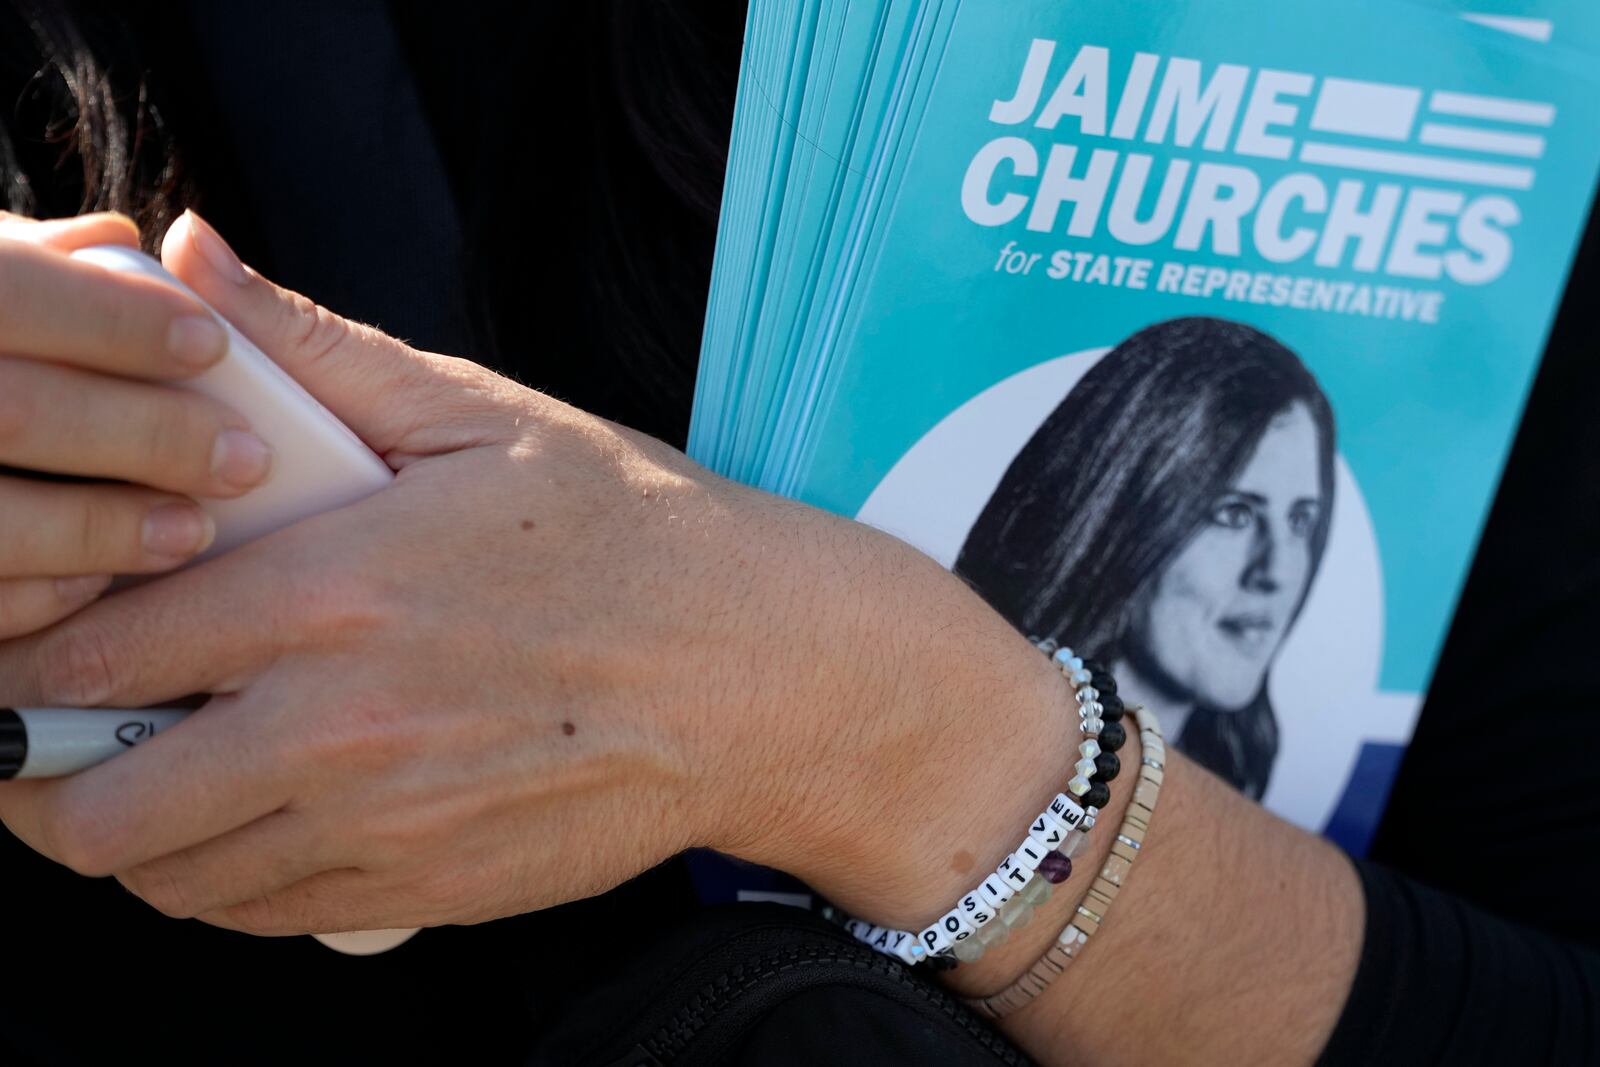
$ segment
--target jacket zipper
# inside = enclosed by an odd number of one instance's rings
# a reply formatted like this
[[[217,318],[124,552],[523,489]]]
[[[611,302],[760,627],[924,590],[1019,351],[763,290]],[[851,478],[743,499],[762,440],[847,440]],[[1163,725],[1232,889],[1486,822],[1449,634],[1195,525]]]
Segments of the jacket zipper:
[[[636,1048],[659,1063],[668,1065],[685,1052],[712,1019],[730,1009],[772,975],[799,968],[845,965],[854,970],[872,972],[902,989],[909,989],[997,1056],[997,1062],[1022,1067],[1031,1063],[1002,1041],[997,1043],[995,1033],[945,995],[936,992],[907,976],[902,965],[873,954],[869,957],[820,949],[802,950],[792,948],[734,966],[701,992]]]

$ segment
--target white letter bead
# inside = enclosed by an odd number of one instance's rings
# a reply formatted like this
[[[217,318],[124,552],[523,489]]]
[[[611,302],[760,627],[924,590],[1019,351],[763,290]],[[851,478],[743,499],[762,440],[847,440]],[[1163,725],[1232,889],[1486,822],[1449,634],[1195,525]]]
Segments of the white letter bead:
[[[919,938],[923,946],[929,955],[936,955],[950,948],[953,943],[952,937],[945,932],[941,920],[920,932]]]
[[[1070,779],[1067,787],[1069,792],[1076,796],[1082,796],[1088,792],[1091,787],[1087,778],[1080,774]]]
[[[1067,830],[1052,816],[1047,812],[1043,812],[1030,827],[1029,834],[1032,839],[1048,851],[1055,849],[1066,836]]]
[[[1030,836],[1021,843],[1013,854],[1021,866],[1025,867],[1030,871],[1036,869],[1050,850],[1044,847]]]
[[[974,932],[974,927],[962,914],[961,909],[957,907],[949,912],[939,920],[940,927],[949,937],[952,944],[957,941],[963,940]]]
[[[1075,771],[1080,775],[1087,777],[1091,776],[1096,773],[1097,769],[1096,763],[1093,759],[1085,758],[1079,760],[1074,766]]]
[[[1058,831],[1063,839],[1071,835],[1073,827],[1065,822],[1060,818],[1046,811],[1045,816]]]
[[[1006,876],[1008,886],[1016,892],[1020,892],[1034,877],[1035,869],[1023,865],[1015,854],[1007,858],[1012,865]]]
[[[997,911],[1015,894],[999,874],[988,877],[980,886],[977,891],[980,898],[988,905],[991,910]]]
[[[1033,871],[1020,865],[1014,855],[1010,855],[1005,859],[997,870],[996,875],[1003,880],[1006,886],[1015,893],[1025,886],[1032,876]]]
[[[884,953],[893,954],[899,939],[905,932],[891,928],[883,927],[878,934],[868,943],[874,948]]]
[[[1097,740],[1091,739],[1081,743],[1079,747],[1080,755],[1085,758],[1092,760],[1102,752]]]
[[[1059,793],[1052,801],[1048,810],[1061,822],[1070,828],[1076,826],[1081,820],[1085,813],[1084,809],[1064,793]]]
[[[853,936],[860,940],[865,940],[865,934],[872,929],[872,925],[861,920],[853,918],[845,922],[845,929]]]
[[[993,919],[997,911],[984,903],[980,893],[976,889],[963,898],[959,907],[969,922],[975,929],[980,928]],[[972,906],[968,907],[970,901]]]

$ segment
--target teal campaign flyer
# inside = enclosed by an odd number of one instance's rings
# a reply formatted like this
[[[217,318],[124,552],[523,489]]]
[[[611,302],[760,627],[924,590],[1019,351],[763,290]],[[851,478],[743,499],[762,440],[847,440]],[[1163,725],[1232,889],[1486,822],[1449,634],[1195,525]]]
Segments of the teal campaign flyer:
[[[1594,195],[1600,139],[1600,5],[1571,1],[1478,3],[1262,0],[980,0],[801,3],[757,0],[751,7],[690,452],[722,472],[885,528],[957,571],[1025,634],[1054,638],[1110,663],[1124,694],[1155,709],[1176,745],[1273,810],[1361,851],[1375,826],[1402,746],[1408,742]]]

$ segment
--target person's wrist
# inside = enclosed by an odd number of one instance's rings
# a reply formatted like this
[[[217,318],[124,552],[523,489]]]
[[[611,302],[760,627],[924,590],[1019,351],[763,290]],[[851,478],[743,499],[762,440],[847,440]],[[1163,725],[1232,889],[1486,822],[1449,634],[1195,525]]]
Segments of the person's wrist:
[[[1014,928],[1006,940],[990,948],[979,960],[961,966],[947,976],[947,984],[964,996],[988,996],[1011,984],[1043,956],[1074,917],[1095,879],[1105,867],[1136,788],[1141,757],[1139,732],[1130,713],[1125,719],[1128,738],[1118,753],[1122,768],[1116,780],[1110,784],[1110,799],[1097,815],[1095,826],[1072,858],[1072,872],[1067,881],[1056,887],[1049,900],[1035,908],[1030,922],[1025,927]],[[1069,763],[1075,752],[1062,758]]]
[[[850,913],[883,925],[919,930],[947,911],[1016,848],[1030,824],[1071,776],[1080,739],[1075,701],[1056,668],[960,581],[920,554],[875,532],[836,531],[837,535],[862,538],[845,549],[854,561],[848,582],[814,579],[805,611],[832,619],[825,669],[801,665],[794,689],[809,703],[781,734],[799,738],[756,776],[785,785],[772,833],[739,841],[729,851],[748,859],[789,870]],[[818,538],[815,542],[841,548],[838,538]]]

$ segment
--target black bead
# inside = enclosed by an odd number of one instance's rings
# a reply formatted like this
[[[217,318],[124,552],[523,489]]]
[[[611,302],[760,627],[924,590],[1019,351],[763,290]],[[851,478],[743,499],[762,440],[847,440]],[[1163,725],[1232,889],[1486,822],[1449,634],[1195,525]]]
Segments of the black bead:
[[[1110,799],[1110,791],[1109,786],[1102,782],[1095,782],[1085,794],[1080,798],[1083,805],[1099,808],[1106,806]]]
[[[1115,694],[1117,690],[1116,682],[1110,673],[1105,671],[1094,671],[1092,679],[1092,685],[1103,694]]]
[[[1095,778],[1103,782],[1109,782],[1115,779],[1120,770],[1120,761],[1114,753],[1102,750],[1095,758],[1096,769]]]
[[[1083,658],[1083,668],[1095,675],[1109,675],[1107,667],[1098,660],[1089,658]]]
[[[1108,721],[1103,726],[1098,737],[1098,742],[1103,752],[1114,752],[1121,748],[1126,739],[1126,731],[1120,722]]]
[[[1100,717],[1107,723],[1119,722],[1123,717],[1125,710],[1122,700],[1113,692],[1103,692],[1097,699],[1102,709]]]

